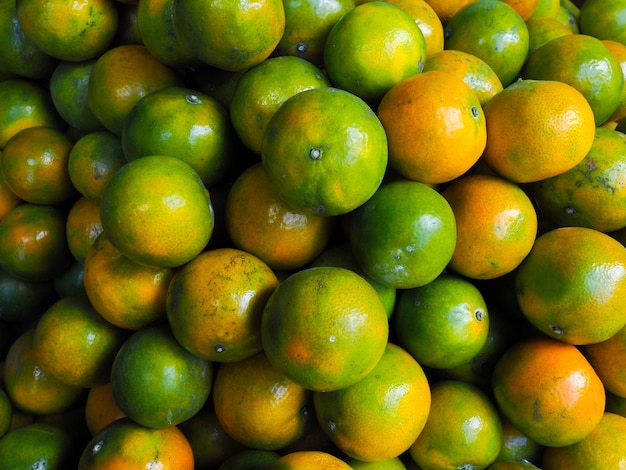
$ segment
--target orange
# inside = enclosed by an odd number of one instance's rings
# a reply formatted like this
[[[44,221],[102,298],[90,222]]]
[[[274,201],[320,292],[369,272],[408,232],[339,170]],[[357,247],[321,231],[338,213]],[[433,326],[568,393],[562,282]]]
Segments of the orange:
[[[294,56],[304,59],[317,66],[323,65],[323,55],[325,43],[330,30],[339,19],[356,6],[354,0],[283,0],[285,19],[285,26],[283,34],[272,55],[283,56]]]
[[[381,284],[363,271],[359,266],[352,252],[349,241],[345,241],[329,245],[321,254],[312,261],[311,266],[333,266],[345,268],[354,271],[370,283],[378,293],[385,307],[389,319],[392,316],[394,311],[397,295],[397,289],[393,287]]]
[[[586,345],[582,347],[582,351],[602,381],[607,391],[622,397],[626,397],[626,371],[618,365],[623,362],[623,358],[626,357],[626,326],[608,339],[599,343]]]
[[[457,242],[449,267],[458,273],[473,279],[490,279],[509,273],[517,268],[530,251],[534,243],[538,227],[538,217],[532,201],[526,193],[517,185],[499,176],[484,174],[468,174],[451,183],[442,193],[450,205],[454,213],[457,229]]]
[[[552,39],[541,47],[528,54],[527,60],[521,73],[522,77],[527,79],[556,80],[570,85],[576,89],[586,98],[594,113],[596,126],[604,123],[618,107],[622,94],[624,81],[620,63],[604,44],[599,39],[583,34],[569,34]]]
[[[205,186],[210,187],[219,182],[231,167],[235,145],[235,135],[226,109],[214,98],[191,89],[180,87],[166,87],[149,94],[140,99],[126,117],[122,132],[121,141],[125,156],[130,161],[149,155],[167,155],[179,158],[189,164],[199,175]]]
[[[214,220],[213,208],[207,191],[199,175],[190,165],[179,158],[171,156],[145,156],[129,162],[115,173],[104,190],[100,202],[102,227],[112,244],[124,255],[138,263],[153,267],[170,268],[181,266],[192,259],[204,249],[212,235]]]
[[[626,463],[626,444],[623,438],[626,432],[626,417],[606,412],[597,427],[584,439],[572,445],[558,448],[547,448],[541,463],[542,468],[546,470],[553,470],[564,468],[575,470],[597,470],[609,468],[622,468]]]
[[[503,442],[503,434],[501,420],[494,405],[482,391],[474,386],[460,381],[439,381],[431,385],[431,408],[424,428],[409,450],[410,457],[423,470],[442,468],[486,468],[495,461]]]
[[[615,57],[619,63],[624,77],[626,78],[626,45],[612,40],[602,40],[603,43]],[[625,79],[620,101],[618,106],[611,116],[607,120],[607,122],[618,122],[625,118],[626,118],[626,79]]]
[[[262,344],[269,360],[277,369],[299,385],[314,391],[333,391],[352,385],[367,375],[374,367],[384,352],[387,343],[389,329],[386,311],[378,294],[369,283],[353,271],[337,267],[314,267],[300,270],[288,276],[274,291],[267,302],[262,317]]]
[[[100,233],[102,233],[102,227],[100,219],[100,208],[98,203],[83,196],[76,200],[68,212],[66,222],[66,233],[69,250],[77,261],[82,264],[84,263],[86,256],[91,246]]]
[[[0,388],[0,438],[6,434],[10,429],[12,419],[13,411],[13,407],[11,402],[4,389]]]
[[[444,32],[442,22],[432,6],[424,0],[387,0],[387,2],[399,7],[405,11],[413,18],[420,29],[424,38],[426,46],[426,58],[429,59],[444,49]]]
[[[217,470],[265,470],[269,464],[280,458],[282,455],[275,451],[271,451],[252,449],[244,449],[223,461]]]
[[[48,55],[35,45],[31,39],[26,36],[17,17],[16,2],[12,1],[4,1],[0,6],[0,65],[0,69],[16,76],[31,79],[44,79],[49,77],[57,64],[58,60]]]
[[[68,167],[69,154],[73,144],[66,134],[59,130],[51,127],[31,127],[20,131],[7,142],[3,150],[0,162],[2,174],[6,183],[18,197],[25,201],[37,204],[57,204],[67,200],[76,193],[69,176]]]
[[[90,109],[87,100],[89,78],[96,58],[79,62],[69,61],[60,61],[51,74],[49,86],[51,97],[57,111],[68,125],[84,133],[100,130],[103,126]]]
[[[560,0],[539,0],[536,7],[531,16],[531,18],[554,18],[557,16],[560,6]]]
[[[623,166],[626,161],[626,136],[619,131],[602,128],[598,128],[591,148],[586,157],[572,169],[553,177],[538,182],[533,185],[533,193],[540,212],[546,219],[556,226],[584,226],[604,232],[616,231],[626,226],[626,188],[623,183]],[[602,211],[598,211],[597,207],[602,207]]]
[[[122,418],[111,423],[92,438],[83,450],[77,468],[81,470],[111,470],[115,469],[140,470],[151,468],[166,470],[194,470],[194,463],[192,449],[184,434],[176,426],[154,429],[142,426],[127,418]]]
[[[581,33],[593,36],[600,39],[607,39],[619,42],[626,45],[626,30],[625,32],[626,21],[625,17],[626,11],[626,6],[621,0],[587,0],[580,6],[579,23]]]
[[[270,267],[257,257],[244,251],[232,248],[219,248],[203,252],[176,272],[169,284],[167,299],[167,317],[171,329],[178,342],[195,355],[214,362],[236,362],[251,356],[261,351],[261,318],[266,301],[280,282]]]
[[[184,43],[201,62],[227,71],[240,71],[258,64],[268,58],[278,44],[285,30],[285,13],[282,0],[246,0],[238,2],[224,2],[220,0],[211,0],[199,3],[194,0],[174,0],[175,26]]]
[[[141,41],[152,55],[165,65],[177,68],[182,68],[196,66],[199,62],[181,37],[175,25],[175,0],[148,0],[137,3],[135,23]]]
[[[427,378],[420,364],[404,349],[390,342],[377,364],[363,379],[356,383],[340,390],[329,392],[315,392],[314,397],[315,415],[321,427],[342,452],[360,461],[373,462],[385,461],[399,456],[408,450],[423,429],[430,411],[431,394]]]
[[[32,321],[37,319],[57,298],[53,283],[53,281],[28,281],[14,276],[0,269],[0,319],[11,324],[18,324],[27,325]],[[3,331],[8,334],[10,329],[3,327]]]
[[[0,170],[0,222],[13,208],[14,208],[23,202],[11,189],[7,184]],[[2,153],[0,150],[0,169],[2,165]]]
[[[578,12],[575,10],[570,10],[567,6],[562,4],[560,7],[558,12],[554,19],[558,21],[564,26],[573,34],[579,34],[580,32],[578,24]]]
[[[5,80],[0,82],[0,102],[4,103],[0,110],[0,149],[4,148],[8,140],[21,130],[28,127],[47,126],[61,129],[65,129],[65,124],[55,108],[49,92],[37,82],[19,78]]]
[[[296,451],[284,455],[267,466],[265,470],[347,470],[351,468],[346,462],[335,456],[326,452],[313,450],[309,451]]]
[[[606,407],[605,411],[612,412],[620,415],[626,417],[626,397],[621,397],[612,393],[607,390],[607,400]]]
[[[590,433],[599,423],[603,415],[605,403],[605,393],[603,385],[598,376],[584,356],[575,346],[542,335],[522,340],[511,346],[501,357],[493,371],[493,393],[496,404],[504,416],[521,432],[539,445],[554,447],[565,446],[578,442]]]
[[[566,35],[571,34],[571,30],[565,25],[559,22],[556,18],[539,17],[537,18],[531,18],[526,21],[526,25],[529,33],[529,53],[534,51],[554,38]]]
[[[423,366],[438,369],[444,369],[456,367],[470,360],[477,355],[487,341],[489,329],[489,316],[487,306],[481,293],[468,279],[444,273],[424,286],[404,290],[400,293],[393,320],[397,341]]]
[[[260,353],[237,362],[221,364],[216,374],[212,393],[216,416],[227,434],[248,448],[264,450],[278,450],[294,442],[301,437],[314,420],[312,397],[312,392],[294,382],[278,369],[273,366],[264,353]]]
[[[483,158],[485,163],[498,174],[514,182],[523,183],[538,181],[560,174],[574,167],[586,156],[593,143],[595,132],[595,124],[593,110],[582,94],[572,86],[559,81],[549,80],[520,80],[508,86],[489,101],[484,108],[488,138]]]
[[[117,352],[111,370],[110,381],[116,402],[122,411],[135,422],[151,428],[162,428],[179,424],[195,415],[204,405],[210,395],[213,378],[213,364],[192,354],[178,343],[166,325],[146,326],[128,337]]]
[[[269,121],[279,107],[290,97],[302,91],[309,89],[329,86],[329,81],[321,69],[304,59],[293,56],[279,56],[267,59],[260,64],[244,72],[238,81],[233,93],[232,100],[229,107],[231,120],[238,137],[245,146],[256,154],[261,155],[263,138]]]
[[[34,415],[59,413],[70,409],[76,405],[82,397],[84,389],[68,385],[57,380],[45,372],[40,366],[36,358],[33,343],[35,327],[27,329],[13,341],[6,355],[4,362],[4,382],[5,390],[15,409]]]
[[[377,114],[387,134],[389,149],[389,167],[405,178],[429,184],[437,184],[447,182],[465,173],[478,161],[486,145],[486,122],[479,99],[470,86],[460,77],[451,73],[434,70],[416,74],[394,85],[384,96],[377,109]]]
[[[70,435],[65,431],[55,426],[42,423],[32,423],[8,432],[0,441],[0,469],[4,470],[21,469],[51,469],[76,468],[80,451]]]
[[[477,0],[426,0],[428,4],[432,7],[442,23],[444,27],[451,19],[456,13],[466,5],[472,3]]]
[[[471,54],[457,50],[443,50],[429,57],[424,67],[424,73],[433,70],[437,70],[450,73],[459,77],[469,86],[476,95],[482,107],[483,105],[503,89],[502,83],[491,67],[481,59]]]
[[[528,55],[529,41],[528,30],[522,17],[513,7],[501,0],[480,0],[469,3],[455,14],[445,26],[444,31],[444,48],[460,50],[476,56],[484,61],[492,68],[499,78],[503,86],[509,86],[518,76]]]
[[[626,313],[618,307],[623,304],[626,293],[626,248],[610,236],[596,230],[582,227],[563,227],[546,232],[538,237],[530,253],[516,272],[516,287],[518,303],[524,315],[537,328],[547,335],[568,343],[579,345],[601,342],[616,334],[626,323]]]
[[[347,12],[330,30],[324,47],[324,66],[331,82],[335,86],[353,93],[369,103],[376,105],[387,91],[395,84],[406,78],[421,72],[426,60],[426,43],[421,30],[413,18],[401,8],[387,2],[378,1],[364,3]],[[382,43],[384,47],[378,46]]]
[[[25,203],[11,210],[0,223],[0,268],[10,274],[28,281],[43,281],[52,280],[68,266],[73,258],[69,250],[66,239],[66,217],[64,212],[56,206],[47,206]]]
[[[106,321],[92,306],[85,295],[76,295],[62,298],[49,307],[37,321],[34,332],[32,349],[37,362],[45,373],[68,386],[87,388],[108,382],[111,366],[119,348],[127,336],[125,331]]]
[[[103,384],[94,386],[89,389],[85,403],[85,421],[91,436],[96,435],[110,423],[118,419],[127,416],[119,407],[115,401],[111,384],[108,382]]]
[[[335,226],[333,218],[315,215],[296,209],[282,200],[271,183],[261,163],[256,163],[241,173],[234,181],[227,196],[224,221],[229,237],[235,246],[258,257],[274,269],[285,270],[301,268],[312,261],[328,244]]]
[[[532,463],[537,465],[541,465],[541,460],[545,447],[536,443],[523,433],[507,420],[503,420],[503,428],[504,442],[496,461],[499,462],[525,462]]]
[[[515,9],[525,22],[530,18],[536,9],[539,3],[539,0],[502,0],[514,9]]]
[[[351,211],[365,202],[372,196],[382,181],[387,165],[387,139],[385,130],[374,112],[362,99],[347,91],[331,87],[322,87],[303,91],[286,100],[272,117],[268,124],[262,146],[262,162],[271,183],[280,197],[296,209],[317,215],[330,216],[344,214]]]
[[[456,226],[452,209],[443,196],[434,189],[420,182],[397,180],[385,184],[364,204],[352,213],[349,228],[349,237],[353,253],[358,264],[364,272],[382,284],[401,289],[411,288],[426,285],[442,273],[451,259],[456,241]]]
[[[92,69],[88,85],[87,96],[88,106],[104,127],[117,135],[121,135],[125,118],[132,108],[141,98],[150,93],[162,88],[181,84],[181,78],[175,70],[158,61],[143,45],[130,44],[117,46],[109,49],[98,57]]]
[[[171,268],[152,268],[135,263],[126,257],[112,244],[105,233],[101,233],[92,244],[86,255],[84,263],[84,289],[92,305],[107,321],[121,328],[136,330],[165,319],[167,290],[174,273]]]
[[[26,36],[36,44],[41,50],[50,55],[61,60],[80,61],[93,58],[101,54],[108,48],[114,37],[118,26],[118,13],[114,2],[110,0],[87,0],[83,2],[64,1],[51,3],[43,0],[20,0],[16,2],[17,16]]]
[[[99,201],[103,191],[115,172],[124,165],[127,161],[124,155],[120,137],[107,130],[101,130],[85,134],[76,141],[71,149],[68,160],[68,172],[73,185],[80,194],[94,201]]]

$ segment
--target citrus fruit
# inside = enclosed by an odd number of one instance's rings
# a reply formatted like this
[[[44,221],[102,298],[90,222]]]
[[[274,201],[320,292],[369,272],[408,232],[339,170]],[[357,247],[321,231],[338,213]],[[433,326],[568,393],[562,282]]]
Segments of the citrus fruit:
[[[507,420],[502,421],[504,441],[496,462],[524,462],[540,464],[545,447],[536,443],[523,433]]]
[[[35,469],[58,470],[76,467],[80,451],[70,435],[65,431],[55,426],[42,423],[31,423],[12,430],[0,438],[0,470],[25,469]]]
[[[416,74],[396,84],[385,94],[377,108],[377,114],[387,134],[389,149],[389,167],[405,178],[429,184],[437,184],[447,182],[462,175],[472,167],[480,157],[486,145],[486,124],[481,105],[476,95],[463,79],[453,74],[436,70],[432,70],[420,74]]]
[[[345,460],[350,466],[353,470],[365,470],[369,469],[390,470],[406,470],[407,468],[404,463],[400,457],[396,457],[388,460],[373,462],[365,462],[360,460],[349,458]]]
[[[458,11],[466,5],[476,0],[426,0],[428,4],[432,7],[442,23],[444,27]]]
[[[626,45],[612,40],[602,40],[603,43],[615,57],[619,63],[622,71],[622,73],[625,78],[620,101],[618,106],[611,116],[607,119],[606,123],[613,122],[618,122],[626,117]]]
[[[587,0],[581,4],[578,21],[581,33],[586,34],[601,39],[608,39],[616,41],[626,45],[626,34],[624,26],[626,26],[626,6],[622,0]]]
[[[335,226],[333,218],[315,215],[294,208],[279,197],[278,193],[272,185],[261,163],[256,163],[241,173],[231,185],[226,202],[224,222],[230,239],[235,246],[260,258],[273,269],[285,270],[301,268],[312,261],[328,244]]]
[[[620,64],[615,57],[599,39],[583,34],[569,34],[552,39],[539,48],[529,53],[521,74],[524,79],[554,80],[569,84],[580,92],[589,103],[593,111],[596,125],[602,124],[613,114],[620,102],[624,80]]]
[[[204,63],[217,68],[229,71],[241,71],[258,64],[268,58],[280,41],[285,29],[285,13],[282,0],[263,0],[257,1],[245,0],[237,2],[224,2],[220,0],[211,0],[199,3],[193,0],[174,0],[174,23],[179,35],[197,59]]]
[[[256,154],[261,156],[263,138],[269,121],[279,107],[290,97],[304,90],[322,87],[331,85],[321,69],[304,59],[289,55],[270,58],[244,72],[238,81],[234,90],[229,110],[231,120],[238,137],[245,146]]]
[[[133,470],[141,470],[152,468],[166,470],[194,470],[194,462],[192,449],[188,441],[180,429],[175,426],[155,429],[143,426],[126,417],[114,421],[95,435],[83,449],[77,469],[82,470],[102,470],[114,468]]]
[[[555,19],[568,29],[572,34],[579,34],[580,30],[578,24],[578,11],[569,9],[566,5],[561,4],[558,12],[554,19]]]
[[[422,470],[429,470],[439,468],[485,468],[495,461],[503,442],[503,434],[501,420],[495,407],[486,394],[476,387],[461,381],[440,381],[431,385],[431,408],[424,428],[409,450],[410,457]]]
[[[330,30],[337,21],[355,6],[354,0],[283,0],[285,16],[285,25],[284,32],[274,51],[275,56],[295,56],[304,59],[317,66],[323,65],[323,56],[325,43]]]
[[[294,442],[303,435],[314,419],[312,397],[312,392],[295,383],[279,370],[274,367],[262,351],[250,357],[236,362],[221,364],[216,374],[212,394],[216,416],[227,434],[248,448],[264,450],[278,450]]]
[[[556,18],[560,7],[560,0],[539,0],[536,7],[531,16],[530,19],[535,18]]]
[[[118,13],[114,2],[110,0],[89,0],[82,2],[65,1],[52,3],[39,0],[20,0],[16,2],[17,16],[25,35],[44,52],[58,59],[72,61],[81,61],[93,58],[103,53],[109,46],[114,38],[118,25]]]
[[[582,351],[602,381],[607,391],[626,398],[626,375],[623,369],[619,365],[626,354],[626,326],[608,339],[599,343],[586,345],[582,347]]]
[[[142,157],[129,162],[115,173],[104,190],[100,202],[102,227],[112,244],[133,261],[149,266],[170,268],[180,266],[191,260],[205,248],[213,232],[214,216],[209,194],[197,172],[187,163],[177,157],[156,155]]]
[[[387,0],[387,2],[399,7],[409,14],[414,20],[422,32],[426,46],[426,58],[429,59],[434,55],[443,50],[444,46],[444,35],[443,24],[432,6],[424,0]]]
[[[421,72],[426,58],[426,43],[420,28],[412,17],[401,8],[387,2],[375,1],[362,4],[349,11],[337,21],[328,34],[324,50],[324,64],[325,70],[334,86],[349,91],[369,103],[376,104],[393,85],[404,79]],[[382,42],[385,47],[379,47]]]
[[[11,189],[7,184],[0,170],[0,221],[14,208],[23,202]],[[0,169],[1,167],[1,163],[2,153],[0,150]]]
[[[342,452],[355,459],[371,462],[385,461],[399,456],[410,448],[424,427],[430,410],[430,390],[427,378],[420,364],[407,351],[393,343],[389,343],[377,364],[363,379],[356,383],[340,390],[329,392],[314,392],[315,415],[321,427]]]
[[[83,264],[86,256],[91,246],[102,230],[100,219],[100,208],[98,203],[83,196],[77,199],[71,207],[67,215],[66,224],[66,235],[69,249],[71,253],[78,262]]]
[[[117,419],[127,416],[119,407],[115,401],[111,384],[108,382],[103,384],[94,386],[89,388],[85,402],[84,410],[85,416],[85,423],[91,436],[96,435],[109,424]]]
[[[607,398],[606,407],[605,411],[615,413],[620,415],[626,417],[626,397],[622,397],[614,394],[608,391],[607,392]]]
[[[420,182],[399,180],[386,183],[364,204],[351,215],[349,234],[352,250],[358,264],[364,272],[382,284],[402,289],[417,287],[426,285],[440,275],[451,259],[456,241],[456,226],[452,209],[443,196],[434,189]],[[393,231],[388,229],[394,227]]]
[[[539,17],[541,18],[531,18],[526,21],[526,25],[529,33],[529,53],[537,49],[552,39],[569,34],[571,34],[571,30],[566,26],[561,23],[555,18]]]
[[[539,4],[539,0],[504,0],[507,4],[517,11],[522,18],[525,22],[529,20]]]
[[[7,322],[25,325],[38,318],[57,298],[53,283],[52,281],[27,281],[8,273],[0,268],[0,319]]]
[[[204,405],[210,394],[213,377],[212,363],[191,354],[178,343],[169,329],[164,325],[146,326],[128,337],[118,351],[111,368],[111,384],[115,399],[122,411],[135,422],[151,428],[163,428],[181,423],[196,414]]]
[[[300,270],[288,276],[274,291],[267,302],[262,317],[262,344],[269,360],[279,371],[298,384],[315,391],[331,391],[341,389],[359,381],[373,369],[383,353],[387,342],[389,329],[386,311],[378,294],[369,283],[353,271],[337,267],[314,267]]]
[[[0,222],[0,266],[5,272],[28,281],[43,281],[52,280],[68,266],[73,258],[68,247],[66,237],[66,216],[63,210],[56,206],[48,206],[28,203],[24,203],[11,210]]]
[[[591,148],[595,133],[595,124],[593,110],[582,94],[572,86],[559,81],[549,80],[527,80],[518,81],[510,85],[491,99],[484,107],[488,139],[483,157],[485,163],[498,174],[514,182],[525,183],[542,180],[559,174],[572,168],[582,160]]]
[[[265,468],[268,470],[347,470],[351,468],[345,461],[327,452],[311,450],[312,451],[297,451],[285,454]]]
[[[526,193],[517,185],[499,176],[484,174],[467,174],[451,183],[442,193],[450,205],[454,213],[457,229],[457,242],[449,266],[453,270],[462,275],[473,279],[488,279],[498,277],[513,271],[529,253],[534,243],[538,227],[538,217],[532,201]]]
[[[144,156],[155,155],[167,155],[177,157],[189,164],[198,174],[206,187],[211,187],[221,180],[230,168],[235,144],[235,135],[226,109],[214,98],[191,89],[180,87],[166,87],[149,94],[140,99],[131,110],[125,119],[121,139],[123,150],[127,160],[132,161]]]
[[[503,86],[499,78],[488,64],[481,59],[469,53],[457,50],[442,50],[427,59],[423,72],[427,72],[433,70],[437,70],[459,76],[472,90],[476,95],[482,107],[491,98],[502,90]]]
[[[282,456],[277,451],[270,451],[254,449],[244,449],[223,461],[217,470],[265,470],[269,464],[270,464]]]
[[[373,110],[361,99],[350,92],[332,87],[322,87],[303,91],[287,99],[270,119],[262,143],[262,162],[271,183],[280,197],[295,208],[312,214],[329,216],[344,214],[353,210],[371,197],[382,182],[388,160],[387,141],[385,130]]]
[[[0,438],[6,434],[9,431],[12,419],[13,409],[11,402],[4,389],[0,389]]]
[[[393,325],[398,342],[423,366],[439,369],[456,367],[470,360],[477,355],[487,340],[489,328],[489,316],[487,306],[481,292],[468,279],[444,273],[426,285],[401,291],[393,318]]]
[[[626,248],[608,234],[584,227],[563,227],[548,231],[538,237],[530,253],[517,271],[515,278],[518,303],[525,317],[537,328],[548,336],[576,345],[597,343],[606,340],[618,332],[626,322],[626,314],[618,308],[626,294]]]
[[[267,300],[279,283],[275,274],[265,263],[252,254],[233,248],[221,248],[203,252],[176,272],[169,284],[167,299],[167,318],[171,329],[178,342],[195,355],[214,362],[233,362],[242,360],[261,351],[261,317]]]
[[[87,96],[88,106],[104,127],[117,135],[121,135],[125,118],[137,102],[146,95],[164,87],[180,85],[182,80],[175,70],[157,60],[144,45],[127,44],[110,48],[98,57],[92,69],[88,85]]]
[[[476,56],[486,62],[494,71],[499,78],[503,86],[508,86],[517,78],[524,64],[528,54],[529,42],[528,30],[524,20],[513,7],[500,0],[479,0],[470,2],[454,14],[444,27],[444,48],[464,51]]]
[[[153,268],[136,263],[126,257],[112,244],[105,233],[101,233],[93,242],[85,257],[83,275],[83,281],[85,292],[96,311],[109,322],[121,328],[135,330],[165,319],[167,291],[174,272],[171,268]]]
[[[565,446],[578,442],[590,433],[599,423],[603,415],[605,403],[605,393],[603,385],[596,373],[580,351],[575,346],[542,335],[521,340],[508,348],[499,360],[494,369],[492,390],[496,404],[504,416],[521,432],[539,445],[554,447]]]

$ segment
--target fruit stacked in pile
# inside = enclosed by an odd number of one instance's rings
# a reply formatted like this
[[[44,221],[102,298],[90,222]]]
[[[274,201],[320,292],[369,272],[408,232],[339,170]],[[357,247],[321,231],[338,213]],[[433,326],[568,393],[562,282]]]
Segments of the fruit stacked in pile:
[[[424,0],[204,0],[0,0],[0,469],[367,469],[626,469],[626,0]]]

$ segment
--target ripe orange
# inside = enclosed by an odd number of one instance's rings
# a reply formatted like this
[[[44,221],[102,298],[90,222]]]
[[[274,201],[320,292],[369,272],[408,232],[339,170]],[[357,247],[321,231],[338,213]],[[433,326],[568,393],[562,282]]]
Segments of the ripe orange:
[[[513,7],[501,0],[481,0],[468,3],[453,16],[444,28],[444,48],[459,50],[472,54],[483,60],[492,68],[499,78],[503,86],[508,86],[517,78],[524,64],[528,54],[529,42],[528,30],[522,17]]]
[[[622,397],[626,397],[626,372],[620,365],[626,356],[626,326],[608,339],[599,343],[586,345],[582,347],[582,351],[602,381],[607,391]]]
[[[273,269],[286,270],[301,268],[312,261],[328,244],[335,226],[333,218],[315,215],[296,209],[281,199],[269,180],[261,163],[256,163],[241,173],[232,184],[227,197],[224,220],[229,237],[235,246],[260,258]]]
[[[40,0],[20,0],[16,2],[17,16],[26,36],[36,44],[42,51],[61,60],[80,61],[91,59],[101,54],[107,49],[114,38],[118,25],[118,13],[115,4],[112,0],[88,0],[83,2],[59,1],[52,3]]]
[[[216,374],[212,393],[216,416],[227,434],[246,447],[263,450],[278,450],[294,442],[301,437],[315,419],[313,413],[312,392],[297,384],[272,365],[264,353],[260,352],[248,358],[235,362],[221,364]]]
[[[168,321],[174,335],[180,344],[195,355],[214,362],[236,362],[251,356],[261,351],[261,318],[266,301],[280,283],[272,270],[261,260],[252,254],[233,248],[220,248],[203,252],[176,272],[169,284],[166,307]]]
[[[384,96],[377,109],[377,114],[387,134],[389,149],[389,167],[405,178],[429,184],[437,184],[447,182],[464,174],[478,161],[486,145],[486,124],[481,105],[476,95],[463,79],[451,73],[432,70],[420,74],[416,74],[394,85]]]
[[[450,205],[455,217],[457,229],[457,242],[449,267],[463,276],[475,279],[492,279],[511,272],[517,267],[529,253],[534,243],[538,227],[538,217],[532,201],[526,193],[517,185],[499,176],[484,174],[468,174],[451,183],[442,193]]]
[[[373,369],[383,353],[387,343],[389,329],[386,311],[378,294],[371,285],[356,273],[345,268],[331,267],[314,267],[295,272],[282,281],[267,301],[262,318],[262,344],[270,362],[281,372],[298,384],[315,391],[331,391],[341,389],[359,381]]]
[[[300,92],[284,102],[269,121],[262,145],[262,162],[270,181],[280,197],[296,209],[317,215],[327,216],[344,214],[351,211],[365,202],[372,196],[382,181],[387,166],[387,139],[385,130],[374,112],[362,99],[347,91],[331,87],[321,87]]]
[[[626,6],[621,0],[587,0],[581,4],[579,19],[579,25],[581,33],[601,39],[607,39],[616,41],[626,45],[626,34],[625,30],[626,22],[625,18],[626,12]]]
[[[282,37],[285,27],[285,13],[282,0],[245,0],[237,2],[225,2],[218,0],[210,0],[206,2],[197,2],[193,0],[174,0],[174,25],[184,43],[200,61],[211,66],[228,71],[241,71],[258,64],[270,56]]]
[[[466,5],[472,3],[477,0],[426,0],[428,4],[432,7],[442,23],[444,27],[451,19],[456,13]]]
[[[597,343],[606,340],[618,332],[626,323],[626,313],[618,307],[623,304],[626,293],[626,248],[612,237],[596,230],[582,227],[563,227],[546,232],[538,237],[530,253],[517,271],[515,281],[519,307],[528,320],[545,334],[561,341],[577,345]]]
[[[427,378],[420,364],[405,350],[395,344],[389,343],[377,364],[362,380],[343,389],[331,392],[315,392],[314,397],[315,415],[321,427],[344,454],[361,461],[376,462],[388,460],[399,456],[409,449],[424,427],[430,410],[431,394]]]
[[[493,393],[497,406],[503,414],[518,430],[538,444],[551,447],[566,446],[579,441],[589,434],[599,423],[603,415],[605,403],[605,393],[603,385],[596,373],[580,351],[574,346],[543,335],[526,339],[512,345],[501,357],[493,372]]]
[[[108,382],[103,384],[94,386],[89,388],[86,399],[84,408],[85,416],[85,422],[92,437],[97,434],[113,421],[126,416],[126,415],[119,407],[115,401],[111,384]]]
[[[87,254],[93,243],[102,231],[102,227],[100,219],[100,208],[98,203],[83,196],[77,199],[71,207],[67,215],[66,224],[66,235],[69,249],[74,258],[83,265]]]
[[[595,133],[595,124],[593,110],[582,94],[572,86],[559,81],[547,80],[520,80],[510,85],[491,99],[484,107],[488,138],[483,158],[485,163],[501,176],[518,183],[539,181],[562,173],[572,168],[582,160],[591,148]]]
[[[231,120],[238,137],[245,146],[256,154],[261,156],[263,138],[269,121],[279,107],[290,97],[304,90],[322,87],[331,85],[328,79],[321,69],[304,59],[292,56],[280,56],[270,58],[244,72],[238,81],[233,93],[232,100],[229,107]]]
[[[401,289],[411,288],[426,285],[440,275],[451,259],[456,241],[456,226],[452,209],[443,196],[432,188],[420,182],[399,180],[386,183],[364,204],[352,213],[350,222],[349,235],[352,250],[358,264],[364,272],[382,284]]]
[[[105,233],[100,233],[85,256],[83,273],[84,277],[83,281],[85,292],[96,311],[109,322],[124,329],[137,330],[165,319],[167,291],[174,272],[171,268],[152,268],[133,262],[113,246]]]
[[[352,468],[346,462],[328,452],[311,450],[312,451],[296,451],[284,455],[267,466],[265,470],[348,470]]]
[[[111,377],[110,381],[116,402],[122,411],[135,422],[151,428],[164,428],[179,424],[195,415],[204,405],[210,394],[213,378],[213,370],[212,363],[191,354],[178,343],[167,326],[161,324],[145,327],[128,337],[118,351],[111,368]]]
[[[431,5],[424,0],[387,0],[387,2],[399,7],[408,13],[414,20],[420,29],[424,38],[426,46],[426,58],[429,59],[434,55],[442,51],[444,47],[444,32],[443,25],[441,20]]]
[[[539,0],[502,0],[514,9],[515,9],[525,22],[529,20],[539,4]]]
[[[111,469],[142,470],[153,468],[163,470],[194,470],[194,462],[192,449],[188,441],[180,429],[174,426],[156,429],[145,427],[126,417],[115,421],[93,436],[82,452],[78,466],[78,470],[107,470]]]
[[[171,156],[145,156],[129,162],[115,173],[104,190],[100,202],[102,227],[110,241],[124,255],[138,263],[153,267],[170,268],[181,266],[195,257],[205,248],[212,234],[214,222],[213,208],[207,191],[199,175],[190,165],[179,158]]]
[[[324,64],[325,70],[334,86],[349,91],[375,106],[386,92],[395,84],[422,71],[426,58],[426,43],[421,30],[413,18],[401,8],[387,2],[377,1],[364,3],[349,11],[335,23],[328,35],[324,50]],[[379,47],[382,42],[385,47]]]
[[[501,420],[495,407],[486,394],[476,387],[461,381],[438,381],[431,385],[431,408],[424,428],[409,450],[409,456],[422,469],[475,467],[486,468],[495,461],[503,442],[503,434]]]

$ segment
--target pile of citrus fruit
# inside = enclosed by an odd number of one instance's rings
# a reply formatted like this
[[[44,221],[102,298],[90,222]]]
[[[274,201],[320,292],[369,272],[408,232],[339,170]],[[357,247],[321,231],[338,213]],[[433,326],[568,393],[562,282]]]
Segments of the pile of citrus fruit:
[[[46,470],[465,469],[626,469],[626,0],[82,0],[0,0],[0,470]]]

